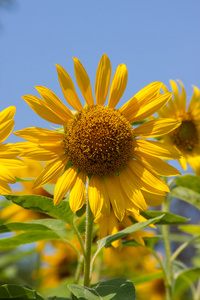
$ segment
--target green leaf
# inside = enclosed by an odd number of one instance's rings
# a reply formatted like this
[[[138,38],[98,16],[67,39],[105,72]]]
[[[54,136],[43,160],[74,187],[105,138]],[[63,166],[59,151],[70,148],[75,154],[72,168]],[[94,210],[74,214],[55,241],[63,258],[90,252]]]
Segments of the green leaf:
[[[72,283],[73,283],[74,279],[71,277],[66,277],[68,278],[63,280],[55,287],[54,287],[43,290],[43,295],[45,298],[46,299],[52,298],[52,295],[56,295],[56,300],[65,299],[65,297],[70,297],[70,292],[68,288],[67,289],[67,284]]]
[[[15,176],[16,182],[27,182],[32,181],[36,178],[33,177],[25,178],[20,178]]]
[[[98,241],[97,240],[98,248],[99,250],[104,247],[107,246],[111,243],[130,234],[131,234],[134,232],[144,228],[152,224],[159,222],[159,220],[165,215],[161,215],[157,217],[144,222],[140,222],[128,227],[123,230],[118,232],[117,234],[106,237]]]
[[[35,195],[25,195],[21,196],[13,195],[5,195],[6,198],[16,204],[26,209],[29,209],[43,213],[60,220],[62,220],[69,224],[72,224],[73,222],[74,215],[69,206],[69,202],[67,201],[63,201],[59,204],[55,206],[54,207],[53,200],[53,199],[47,197]]]
[[[14,232],[21,231],[37,231],[37,230],[41,231],[58,230],[58,231],[64,229],[66,223],[64,221],[51,219],[39,219],[41,220],[36,220],[24,223],[19,222],[7,223],[4,224],[0,226],[0,233],[2,233],[14,231]]]
[[[154,245],[163,237],[160,235],[159,236],[145,237],[143,237],[144,242],[146,247],[150,249],[153,249]],[[135,240],[128,240],[126,241],[127,240],[123,241],[123,246],[124,246],[139,247],[137,246],[141,247],[140,243],[139,245]]]
[[[83,299],[90,300],[112,300],[110,299],[120,300],[124,299],[129,300],[135,300],[136,298],[135,293],[135,289],[133,284],[131,281],[124,278],[116,278],[118,279],[113,279],[106,281],[98,283],[98,284],[91,288],[86,287],[74,284],[68,284],[68,287],[70,290],[78,299],[83,300]]]
[[[147,122],[148,120],[149,119],[145,119],[143,120],[131,123],[132,126],[135,126],[143,124]]]
[[[139,275],[132,278],[132,280],[131,280],[133,283],[135,285],[147,282],[158,279],[163,278],[163,273],[161,272],[155,272],[157,273],[149,274]]]
[[[159,221],[158,220],[157,224],[168,224],[170,225],[184,223],[188,221],[189,219],[167,212],[159,211],[144,211],[146,212],[141,212],[142,217],[143,216],[147,219],[154,218],[159,216],[165,214],[163,218]]]
[[[188,188],[179,186],[180,187],[176,187],[171,190],[171,194],[172,196],[184,201],[194,206],[200,210],[200,194]]]
[[[37,230],[39,231],[30,231],[18,234],[18,235],[8,238],[1,239],[0,242],[0,250],[4,250],[10,248],[16,247],[22,245],[40,241],[45,240],[51,240],[60,239],[60,236],[56,233],[53,231],[41,231]]]
[[[188,242],[191,238],[192,237],[185,234],[181,234],[181,236],[179,232],[179,234],[170,233],[170,240],[175,242],[182,243]]]
[[[7,299],[36,299],[35,291],[18,285],[12,284],[6,284],[1,286],[0,287],[0,299],[6,300]]]
[[[184,293],[188,288],[192,281],[193,282],[194,282],[200,278],[200,268],[192,268],[185,270],[181,271],[177,274],[176,274],[175,278],[174,293],[174,298],[178,297]]]
[[[55,297],[48,298],[48,300],[71,300],[71,298],[59,297],[53,296]]]
[[[188,175],[190,174],[186,175],[185,175],[178,177],[175,178],[176,185],[179,186],[185,187],[194,191],[198,193],[200,193],[200,177],[193,175]]]
[[[178,227],[179,229],[185,232],[193,234],[198,235],[200,236],[200,226],[198,225],[194,225],[190,224],[192,225],[183,225]]]

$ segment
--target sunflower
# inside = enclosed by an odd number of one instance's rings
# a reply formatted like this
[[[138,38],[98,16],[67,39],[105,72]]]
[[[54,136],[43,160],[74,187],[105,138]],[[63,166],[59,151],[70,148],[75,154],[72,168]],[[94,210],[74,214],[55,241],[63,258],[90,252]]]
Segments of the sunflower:
[[[49,161],[49,163],[37,178],[34,184],[34,188],[40,187],[59,175],[55,188],[54,197],[54,204],[59,204],[69,190],[69,204],[74,213],[85,204],[85,187],[88,181],[88,195],[90,207],[95,218],[101,213],[106,216],[110,215],[111,208],[119,221],[123,220],[126,210],[137,213],[141,210],[146,210],[148,204],[153,205],[161,202],[169,189],[160,176],[172,176],[180,173],[161,159],[176,159],[180,157],[180,153],[172,147],[156,141],[146,140],[147,137],[152,138],[156,136],[164,135],[177,128],[180,124],[180,120],[170,119],[161,119],[150,121],[137,127],[132,127],[132,123],[140,121],[150,116],[170,100],[171,93],[160,94],[161,82],[153,82],[141,90],[119,109],[115,108],[122,96],[126,88],[128,73],[125,64],[119,64],[112,80],[109,94],[108,105],[104,106],[110,85],[111,75],[111,62],[105,53],[99,63],[96,74],[95,87],[96,105],[94,100],[89,77],[80,61],[74,57],[74,65],[76,82],[87,104],[83,107],[78,97],[72,80],[69,75],[60,65],[56,65],[60,84],[65,98],[70,105],[78,112],[73,113],[50,89],[40,86],[35,87],[43,99],[30,95],[22,97],[39,116],[50,122],[64,126],[57,131],[36,127],[26,128],[14,133],[28,141],[20,143],[23,149],[21,156],[41,161]]]
[[[10,222],[27,222],[33,220],[50,217],[42,213],[27,209],[24,209],[24,208],[13,203],[10,204],[5,206],[1,211],[1,218]],[[22,178],[26,178],[30,176],[30,174],[34,177],[38,176],[41,171],[42,171],[43,167],[41,163],[37,161],[30,160],[25,158],[24,160],[23,160],[26,166],[25,168],[22,168],[18,170],[13,170],[13,175],[15,175],[18,177]],[[33,181],[29,180],[31,181],[23,181],[17,184],[20,186],[14,189],[13,190],[13,194],[18,195],[29,195],[33,194],[38,195],[49,197],[53,197],[46,190],[41,187],[38,189],[32,189],[33,185]]]
[[[185,171],[187,168],[187,161],[189,164],[198,175],[200,175],[200,90],[194,86],[194,91],[187,110],[186,105],[186,94],[185,89],[183,83],[179,80],[177,80],[181,87],[181,94],[179,93],[179,89],[177,84],[174,80],[170,80],[171,87],[173,92],[174,99],[169,101],[167,105],[163,106],[158,112],[158,116],[162,118],[170,118],[177,119],[181,121],[181,125],[163,137],[164,142],[173,145],[181,152],[182,156],[179,160],[179,162]],[[167,87],[163,85],[162,88],[164,92],[168,92]]]
[[[5,141],[12,131],[14,126],[14,120],[13,120],[15,113],[16,109],[14,106],[10,106],[0,112],[0,195],[9,194],[13,193],[8,183],[14,184],[16,181],[14,174],[12,173],[12,169],[17,169],[25,166],[24,165],[23,162],[19,159],[17,157],[20,152],[15,145],[16,144],[6,143],[2,143]]]
[[[51,254],[47,251],[42,251],[40,259],[41,257],[42,266],[38,273],[41,284],[40,288],[47,289],[52,288],[59,285],[63,280],[67,278],[72,277],[76,269],[77,263],[77,255],[71,246],[63,242],[57,241],[51,241],[52,250],[56,253]],[[72,236],[72,242],[74,246],[79,250],[80,246]]]

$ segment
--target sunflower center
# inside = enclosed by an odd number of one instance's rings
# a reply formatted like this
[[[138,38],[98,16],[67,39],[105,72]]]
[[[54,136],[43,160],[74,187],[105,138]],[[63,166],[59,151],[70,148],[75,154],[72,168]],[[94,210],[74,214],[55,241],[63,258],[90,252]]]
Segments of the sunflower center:
[[[192,151],[194,147],[198,142],[198,133],[195,124],[190,120],[186,120],[182,122],[181,126],[176,129],[171,133],[171,137],[174,144],[181,150]]]
[[[65,140],[66,152],[71,162],[75,164],[83,171],[90,174],[106,175],[106,174],[119,171],[123,166],[124,168],[133,154],[134,144],[134,139],[133,130],[130,124],[124,116],[118,111],[107,107],[95,105],[95,106],[85,108],[80,112],[76,114],[74,119],[70,125],[66,129],[66,136]]]

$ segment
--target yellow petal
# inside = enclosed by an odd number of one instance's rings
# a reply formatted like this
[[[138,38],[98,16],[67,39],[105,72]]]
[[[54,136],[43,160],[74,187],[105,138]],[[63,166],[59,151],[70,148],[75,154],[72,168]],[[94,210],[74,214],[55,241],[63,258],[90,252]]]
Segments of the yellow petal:
[[[70,192],[69,197],[69,203],[70,207],[73,212],[74,213],[82,207],[85,203],[85,186],[87,177],[85,173],[84,172],[80,172],[77,176],[74,184]]]
[[[152,156],[138,151],[134,151],[134,156],[139,162],[139,163],[143,164],[143,166],[153,172],[156,172],[158,175],[163,176],[172,176],[181,175],[179,171],[175,168],[164,161],[157,157]]]
[[[125,170],[121,170],[119,173],[119,179],[122,187],[128,198],[133,202],[135,206],[142,210],[146,210],[147,208],[144,198],[140,190],[136,185],[132,183],[126,171]]]
[[[192,168],[198,177],[199,175],[200,177],[200,156],[196,156],[198,157],[188,157],[188,162],[189,164]]]
[[[165,144],[160,142],[154,141],[149,141],[141,139],[136,139],[135,142],[136,146],[135,150],[141,151],[150,155],[158,157],[165,159],[176,159],[180,158],[181,155],[179,151],[170,145]]]
[[[6,166],[2,165],[0,165],[0,182],[15,183],[16,181],[16,180],[13,174],[8,170]]]
[[[48,121],[49,122],[61,125],[64,125],[64,121],[49,107],[48,106],[45,102],[37,97],[30,95],[26,95],[21,98],[26,101],[28,105],[32,108],[35,113],[36,113],[42,118]]]
[[[158,189],[157,189],[151,185],[147,184],[146,182],[141,180],[132,170],[129,166],[126,166],[126,171],[129,177],[133,184],[134,184],[140,189],[157,195],[161,195],[166,196],[166,194],[165,192]]]
[[[118,219],[121,222],[124,217],[125,211],[124,206],[125,208],[125,204],[123,196],[120,188],[120,184],[119,180],[117,176],[113,174],[114,175],[107,175],[104,177],[106,189],[108,195],[112,205],[113,210],[115,214],[115,215]]]
[[[186,99],[187,101],[186,93],[183,83],[179,80],[176,81],[181,85],[182,91],[181,89],[181,94],[179,98],[179,109],[183,112],[187,111],[186,110]]]
[[[21,160],[17,158],[12,158],[14,159],[10,158],[8,159],[4,158],[0,158],[0,164],[7,167],[8,168],[14,169],[18,168],[16,169],[23,167],[23,168],[26,167],[25,163]]]
[[[142,236],[143,238],[143,234],[141,230],[137,231],[131,234],[130,236],[131,240],[132,238],[138,243],[144,246],[145,246],[144,242]],[[130,214],[136,221],[141,222],[146,221],[146,219],[139,214],[134,213],[130,213]],[[128,215],[125,215],[125,217],[123,221],[122,222],[122,223],[124,227],[128,227],[134,224],[132,222],[129,218]]]
[[[0,144],[0,158],[15,158],[20,154],[20,150],[15,147],[16,144],[7,143],[5,144]]]
[[[165,198],[165,197],[161,195],[156,195],[151,193],[145,192],[147,191],[142,191],[144,197],[147,204],[147,205],[152,206],[158,206],[162,204],[164,202]]]
[[[94,100],[93,98],[91,85],[89,77],[85,69],[82,64],[77,58],[73,57],[74,63],[74,68],[76,80],[78,86],[88,106],[90,106],[94,105]]]
[[[63,174],[57,181],[54,192],[54,205],[56,205],[60,203],[63,199],[66,194],[72,186],[77,175],[78,171],[78,167],[74,166],[73,166],[69,168],[63,173]]]
[[[31,127],[27,128],[22,129],[24,130],[15,131],[14,134],[20,137],[29,141],[29,142],[41,144],[46,143],[55,143],[64,140],[65,137],[64,134],[54,131],[38,127]]]
[[[59,143],[55,143],[53,146],[49,145],[46,148],[43,144],[41,148],[39,145],[26,142],[26,146],[24,143],[24,146],[21,152],[20,156],[22,157],[26,157],[34,160],[45,161],[49,161],[57,158],[62,156],[64,154],[64,150],[63,145]]]
[[[98,214],[99,214],[102,208],[103,204],[103,198],[101,189],[102,187],[101,181],[102,181],[101,177],[98,175],[92,175],[92,176],[89,182],[88,193],[90,207],[95,218]]]
[[[165,119],[159,118],[161,119],[156,119],[145,123],[141,125],[134,129],[134,131],[133,131],[135,136],[146,137],[152,137],[161,136],[166,134],[170,132],[175,129],[181,125],[181,120],[176,119],[172,119],[164,118]]]
[[[147,103],[142,106],[141,106],[137,103],[135,106],[135,110],[133,114],[132,115],[128,117],[128,119],[131,123],[139,121],[151,116],[152,115],[165,104],[168,102],[171,97],[172,94],[170,93],[166,93],[152,99],[152,101]]]
[[[119,224],[117,219],[113,212],[114,211],[111,211],[109,219],[109,235],[113,235],[118,233],[119,231]],[[119,239],[111,243],[114,248],[117,248],[121,246],[122,244],[122,243],[121,239]]]
[[[14,120],[12,119],[9,120],[4,122],[0,124],[0,143],[4,142],[8,136],[9,136],[13,129],[14,125]]]
[[[144,105],[152,101],[153,98],[155,98],[160,95],[160,89],[162,86],[162,82],[158,81],[154,82],[152,82],[142,89],[136,94],[134,96],[138,101],[141,104],[139,105]]]
[[[104,104],[106,100],[109,88],[111,76],[111,64],[109,59],[107,55],[106,54],[102,54],[104,55],[102,56],[97,69],[95,83],[95,93],[96,103],[99,105],[104,105]]]
[[[3,182],[0,182],[0,195],[3,195],[12,194],[12,191],[8,184]]]
[[[34,188],[38,188],[48,183],[53,179],[57,177],[57,176],[65,167],[68,161],[68,159],[66,155],[63,156],[55,161],[52,162],[47,165],[37,178],[34,183],[33,189]]]
[[[187,170],[187,159],[183,156],[178,159],[178,160],[183,169],[183,170]]]
[[[195,86],[193,86],[193,90],[194,89],[192,97],[189,104],[188,111],[189,112],[193,112],[193,110],[195,110],[198,105],[199,107],[200,94],[200,90]]]
[[[72,108],[73,107],[75,110],[79,111],[83,110],[81,109],[83,108],[81,103],[75,90],[75,88],[72,80],[68,73],[63,69],[60,65],[56,64],[57,71],[60,84],[62,91],[66,100]]]
[[[152,186],[159,190],[167,192],[171,192],[170,191],[168,187],[162,179],[158,176],[152,173],[142,166],[138,161],[134,160],[130,160],[129,162],[129,166],[131,169],[141,181],[146,183],[147,185]]]
[[[108,217],[109,217],[110,213],[110,202],[105,186],[103,179],[101,182],[100,180],[100,185],[101,185],[100,187],[102,200],[103,202],[102,208],[101,210],[102,214]]]
[[[41,86],[35,86],[36,89],[40,94],[47,106],[54,112],[66,123],[70,120],[73,119],[73,115],[72,113],[63,103],[51,90],[45,87]]]
[[[2,123],[11,119],[13,119],[14,116],[16,111],[16,107],[14,106],[10,106],[8,107],[2,111],[0,113],[0,124],[2,124]]]
[[[104,236],[105,237],[109,235],[108,227],[109,229],[109,217],[102,215],[101,214],[99,221],[98,219],[99,223],[99,235],[101,240]]]
[[[159,90],[161,88],[162,84],[161,82],[153,82],[145,87],[141,90],[128,101],[122,106],[119,110],[123,115],[129,119],[131,115],[132,115],[138,111],[139,107],[143,106],[143,105],[148,103],[154,98],[158,96]]]
[[[128,72],[127,68],[125,64],[120,64],[117,68],[117,69],[114,75],[111,85],[110,93],[109,96],[108,107],[113,108],[115,108],[122,96],[126,88],[128,76]]]
[[[170,103],[170,105],[172,105],[175,110],[176,108],[176,110],[180,108],[179,103],[179,91],[177,83],[173,80],[170,80],[170,84],[173,92],[173,99],[174,97],[173,103]]]

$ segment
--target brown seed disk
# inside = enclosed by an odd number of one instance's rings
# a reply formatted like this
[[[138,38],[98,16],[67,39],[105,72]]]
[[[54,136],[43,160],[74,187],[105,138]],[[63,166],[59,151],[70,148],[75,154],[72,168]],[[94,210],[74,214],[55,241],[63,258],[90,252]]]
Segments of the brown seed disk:
[[[180,126],[181,127],[179,127],[170,133],[171,139],[173,143],[174,144],[182,151],[187,151],[191,152],[195,146],[196,145],[198,144],[198,132],[196,128],[196,126],[192,120],[184,120]]]
[[[83,171],[90,174],[107,175],[105,174],[116,172],[127,165],[127,163],[133,154],[134,144],[134,139],[133,130],[130,124],[124,116],[117,110],[102,106],[95,105],[95,106],[84,108],[81,112],[76,114],[74,119],[70,125],[66,129],[66,136],[65,140],[66,152],[71,162],[77,165]]]

